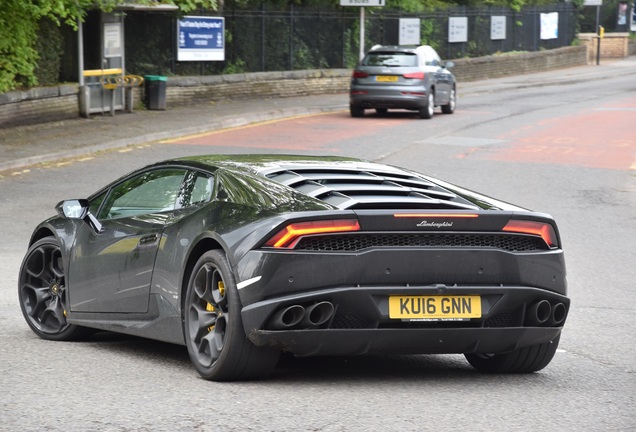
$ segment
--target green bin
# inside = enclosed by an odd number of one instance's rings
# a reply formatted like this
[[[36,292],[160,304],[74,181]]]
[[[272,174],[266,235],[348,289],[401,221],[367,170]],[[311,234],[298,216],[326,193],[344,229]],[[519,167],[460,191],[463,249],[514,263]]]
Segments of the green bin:
[[[145,105],[150,110],[166,110],[166,95],[167,77],[154,75],[144,75],[145,91]]]

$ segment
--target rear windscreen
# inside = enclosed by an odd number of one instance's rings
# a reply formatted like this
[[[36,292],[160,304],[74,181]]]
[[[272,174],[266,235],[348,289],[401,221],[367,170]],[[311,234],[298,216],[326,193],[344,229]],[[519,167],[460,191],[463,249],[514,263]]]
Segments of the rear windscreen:
[[[408,67],[417,66],[417,57],[415,53],[399,52],[369,52],[362,61],[362,65],[369,66],[401,67]]]

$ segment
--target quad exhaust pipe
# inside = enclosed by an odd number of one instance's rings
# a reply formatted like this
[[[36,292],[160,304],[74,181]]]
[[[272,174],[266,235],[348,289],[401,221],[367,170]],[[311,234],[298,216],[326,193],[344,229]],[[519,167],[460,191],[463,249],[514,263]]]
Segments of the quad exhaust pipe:
[[[332,303],[325,301],[324,301],[308,306],[305,310],[305,314],[301,322],[301,327],[311,328],[312,327],[317,327],[327,322],[332,316],[334,312],[334,307]]]
[[[567,312],[566,306],[560,302],[553,305],[548,300],[540,300],[528,308],[528,319],[531,325],[538,325],[553,326],[560,325],[565,320]]]
[[[305,309],[299,305],[293,305],[277,310],[270,320],[268,327],[275,330],[280,330],[292,328],[299,324],[305,315]]]
[[[274,330],[309,329],[318,327],[329,321],[333,316],[335,309],[333,303],[326,301],[322,301],[305,307],[301,305],[290,305],[277,310],[267,322],[266,328]]]
[[[558,325],[564,322],[567,314],[567,309],[563,303],[558,303],[552,307],[552,311],[550,319],[550,325]]]

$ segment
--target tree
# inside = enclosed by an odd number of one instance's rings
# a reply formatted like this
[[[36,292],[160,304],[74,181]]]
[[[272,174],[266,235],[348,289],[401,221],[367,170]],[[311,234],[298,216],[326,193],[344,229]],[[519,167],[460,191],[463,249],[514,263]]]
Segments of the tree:
[[[134,2],[123,0],[3,0],[3,5],[0,9],[0,94],[21,86],[28,87],[38,84],[34,73],[38,60],[38,55],[35,46],[37,41],[39,25],[42,19],[49,19],[59,25],[64,22],[76,28],[78,20],[82,20],[88,10],[97,9],[104,11],[110,11],[120,4]],[[167,0],[161,3],[177,5],[184,13],[200,8],[217,9],[217,0]],[[160,3],[154,0],[136,0],[135,3],[150,5]]]

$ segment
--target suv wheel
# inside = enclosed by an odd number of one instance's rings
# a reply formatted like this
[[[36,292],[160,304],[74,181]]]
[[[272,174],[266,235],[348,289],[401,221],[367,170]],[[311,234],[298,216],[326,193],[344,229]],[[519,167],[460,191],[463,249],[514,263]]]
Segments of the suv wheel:
[[[442,108],[442,112],[445,114],[451,114],[455,111],[456,103],[456,90],[454,86],[451,90],[449,97],[449,101],[447,105],[443,105]]]
[[[427,99],[427,105],[419,109],[419,114],[420,118],[425,119],[430,119],[433,117],[435,104],[435,99],[434,90],[430,90]]]
[[[351,117],[363,117],[364,115],[364,108],[362,108],[358,106],[350,105],[350,113]]]

